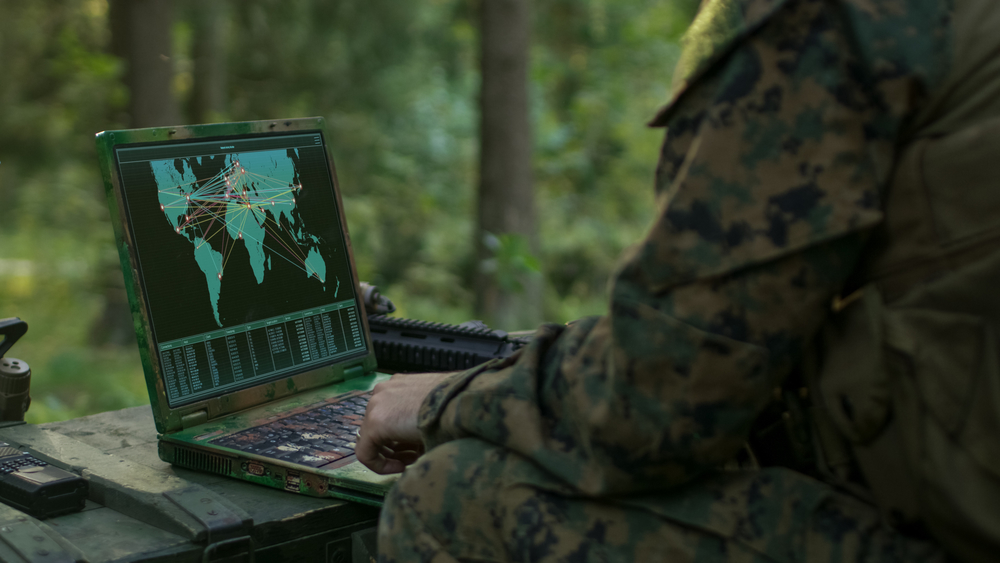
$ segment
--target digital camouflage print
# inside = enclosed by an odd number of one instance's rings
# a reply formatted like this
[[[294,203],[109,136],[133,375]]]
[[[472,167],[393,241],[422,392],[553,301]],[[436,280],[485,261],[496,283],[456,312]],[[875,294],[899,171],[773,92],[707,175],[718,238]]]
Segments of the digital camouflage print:
[[[470,438],[445,443],[413,465],[390,493],[381,520],[379,535],[380,561],[475,562],[516,561],[617,562],[717,562],[750,563],[807,561],[811,563],[852,562],[944,563],[937,546],[909,540],[887,529],[871,507],[843,494],[837,494],[822,483],[781,467],[749,472],[717,472],[665,493],[595,500],[572,494],[561,494],[526,484],[553,480],[541,468],[509,450]]]
[[[950,1],[938,0],[721,0],[707,2],[689,32],[671,101],[652,122],[668,128],[656,176],[657,218],[645,239],[624,253],[611,284],[610,313],[565,326],[544,325],[522,354],[459,374],[430,395],[420,414],[427,448],[437,447],[406,473],[386,504],[381,532],[381,561],[452,560],[444,552],[474,560],[563,561],[642,560],[640,545],[654,545],[658,559],[685,561],[805,561],[893,561],[920,561],[905,549],[926,550],[876,527],[877,512],[788,469],[723,475],[714,471],[740,450],[752,425],[818,329],[861,255],[870,232],[882,221],[882,191],[890,178],[897,148],[906,141],[908,119],[919,111],[948,68],[953,36]],[[458,546],[481,534],[485,551],[477,555]],[[532,550],[520,550],[519,538],[530,538]],[[413,542],[421,548],[416,557],[405,547]]]

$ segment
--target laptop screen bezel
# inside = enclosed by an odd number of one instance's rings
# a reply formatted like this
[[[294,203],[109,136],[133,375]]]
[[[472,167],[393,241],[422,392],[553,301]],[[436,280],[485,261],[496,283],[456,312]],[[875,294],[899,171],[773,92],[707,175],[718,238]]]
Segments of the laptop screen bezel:
[[[359,286],[359,281],[334,162],[327,145],[323,118],[311,118],[124,130],[100,132],[97,136],[98,151],[114,229],[144,372],[157,429],[161,433],[172,432],[252,407],[375,371],[375,357]],[[354,299],[360,319],[366,352],[316,368],[309,369],[248,387],[174,407],[170,406],[148,305],[140,275],[141,270],[131,229],[126,221],[128,209],[122,187],[117,158],[117,148],[183,141],[245,138],[250,135],[282,135],[315,132],[322,136],[323,147],[349,266],[349,273],[354,290]]]

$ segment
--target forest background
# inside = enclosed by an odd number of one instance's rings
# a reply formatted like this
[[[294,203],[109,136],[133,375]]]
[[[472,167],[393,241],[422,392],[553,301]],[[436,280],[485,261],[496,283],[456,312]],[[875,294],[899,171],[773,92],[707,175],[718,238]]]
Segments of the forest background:
[[[400,307],[397,316],[455,323],[485,316],[498,329],[525,329],[477,307],[476,286],[484,272],[513,294],[535,287],[534,315],[540,320],[562,322],[605,311],[607,280],[622,249],[642,236],[653,214],[652,178],[663,133],[644,126],[666,100],[681,36],[694,15],[699,0],[521,0],[528,8],[527,120],[530,125],[530,186],[538,216],[533,240],[499,234],[477,251],[477,197],[481,189],[480,114],[482,3],[500,0],[239,0],[31,0],[0,0],[0,318],[19,316],[29,324],[29,332],[8,354],[32,365],[32,404],[26,420],[38,423],[148,403],[141,365],[123,299],[122,278],[93,141],[94,132],[135,126],[135,84],[129,82],[128,57],[157,40],[134,25],[132,43],[122,41],[113,21],[113,2],[129,3],[132,15],[161,26],[166,47],[157,54],[170,76],[162,93],[173,103],[180,123],[324,116],[339,176],[360,278],[376,284]],[[195,64],[204,56],[212,57],[210,66]],[[208,98],[199,84],[212,82]]]

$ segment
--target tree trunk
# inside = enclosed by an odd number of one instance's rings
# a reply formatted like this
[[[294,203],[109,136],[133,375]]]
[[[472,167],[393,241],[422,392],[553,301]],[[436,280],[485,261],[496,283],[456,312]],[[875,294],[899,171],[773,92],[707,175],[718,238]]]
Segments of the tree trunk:
[[[224,0],[212,0],[194,3],[192,12],[194,77],[191,104],[191,118],[194,123],[204,123],[224,121],[226,93],[226,42],[228,2]]]
[[[481,0],[480,5],[480,62],[481,68],[480,115],[480,177],[478,204],[477,254],[479,267],[476,288],[476,312],[492,325],[507,330],[534,328],[541,316],[541,279],[537,273],[516,269],[519,262],[513,254],[528,252],[535,257],[539,253],[532,169],[532,136],[529,115],[528,88],[530,5],[528,0]],[[514,241],[522,241],[519,248]]]
[[[174,125],[180,122],[178,105],[172,94],[172,82],[174,74],[172,56],[173,0],[111,0],[112,41],[114,52],[126,62],[126,84],[129,90],[129,110],[132,127],[145,127]]]
[[[124,79],[129,91],[129,127],[145,127],[175,125],[180,121],[178,105],[172,94],[173,67],[172,54],[172,37],[173,9],[172,0],[110,0],[111,52],[124,61],[126,68]],[[119,264],[106,264],[103,269],[104,306],[91,339],[95,345],[125,345],[133,341],[134,329]]]

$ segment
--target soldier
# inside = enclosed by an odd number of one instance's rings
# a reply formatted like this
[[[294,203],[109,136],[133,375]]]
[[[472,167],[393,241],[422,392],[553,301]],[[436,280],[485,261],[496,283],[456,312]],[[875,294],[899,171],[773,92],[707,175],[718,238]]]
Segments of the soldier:
[[[563,326],[544,325],[520,355],[460,373],[402,376],[376,387],[363,428],[357,456],[376,472],[399,472],[426,447],[387,498],[379,531],[380,561],[944,561],[942,548],[964,561],[989,561],[1000,551],[1000,375],[997,332],[1000,315],[1000,194],[992,167],[1000,144],[1000,7],[994,0],[707,0],[690,30],[676,75],[673,99],[651,123],[667,128],[656,178],[657,218],[644,239],[623,254],[612,283],[609,313]]]

